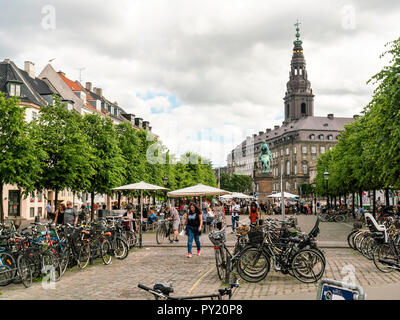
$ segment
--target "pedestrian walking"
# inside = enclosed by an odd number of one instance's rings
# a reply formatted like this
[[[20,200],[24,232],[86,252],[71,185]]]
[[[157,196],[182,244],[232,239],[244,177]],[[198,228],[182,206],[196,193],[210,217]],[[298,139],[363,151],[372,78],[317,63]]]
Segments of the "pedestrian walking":
[[[237,205],[235,201],[232,201],[232,203],[230,209],[232,221],[232,233],[234,233],[235,232],[238,225],[239,218],[240,214],[240,207],[238,203]]]
[[[65,204],[61,203],[58,208],[55,212],[54,223],[59,224],[63,224],[64,222],[64,215],[66,207]]]
[[[71,201],[67,201],[66,210],[65,208],[64,217],[64,224],[69,224],[74,226],[75,227],[77,225],[78,221],[78,214],[76,209],[74,207],[73,209],[72,203]]]
[[[223,206],[221,201],[218,201],[214,208],[215,216],[216,226],[218,230],[221,230],[223,225],[225,222],[225,215]]]
[[[81,209],[78,220],[79,222],[80,223],[84,221],[87,221],[89,216],[89,212],[85,204],[82,204]]]
[[[184,215],[184,219],[183,226],[186,230],[188,236],[188,240],[187,247],[188,251],[187,258],[192,258],[192,249],[193,239],[195,240],[197,249],[197,256],[200,256],[201,247],[200,238],[202,228],[203,224],[203,218],[202,213],[199,207],[195,206],[195,203],[190,203],[188,213]]]
[[[257,205],[256,204],[255,202],[252,202],[250,208],[250,212],[249,217],[251,225],[252,224],[257,224],[259,218]]]
[[[179,242],[178,235],[179,235],[178,231],[180,223],[180,216],[178,211],[175,207],[171,206],[167,206],[166,211],[168,216],[167,220],[172,221],[172,226],[174,235],[174,239],[170,241],[171,243],[175,241],[175,242]]]

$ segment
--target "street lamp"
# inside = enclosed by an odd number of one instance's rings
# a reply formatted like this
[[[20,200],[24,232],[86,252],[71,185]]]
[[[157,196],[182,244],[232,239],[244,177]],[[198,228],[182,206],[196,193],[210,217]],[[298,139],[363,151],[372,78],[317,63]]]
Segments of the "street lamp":
[[[326,190],[327,202],[327,206],[329,209],[329,205],[328,190],[328,185],[329,175],[330,175],[328,171],[326,170],[324,173],[324,178],[326,182]]]
[[[169,180],[166,174],[166,172],[163,178],[162,178],[164,185],[165,188],[168,184],[168,180]]]
[[[165,188],[167,188],[169,178],[168,180],[168,178],[166,174],[166,172],[163,178],[162,177],[163,183]],[[165,201],[167,201],[167,191],[165,191]]]

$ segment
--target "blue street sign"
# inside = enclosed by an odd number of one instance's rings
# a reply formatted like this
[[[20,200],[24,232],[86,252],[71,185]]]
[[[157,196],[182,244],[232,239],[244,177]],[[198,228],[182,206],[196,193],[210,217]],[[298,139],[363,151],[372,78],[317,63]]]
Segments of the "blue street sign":
[[[317,300],[365,300],[365,294],[363,288],[360,286],[356,285],[329,279],[323,278],[318,286]]]
[[[355,297],[354,297],[356,293],[352,290],[343,288],[336,287],[329,285],[324,284],[322,288],[322,295],[321,300],[355,300]]]

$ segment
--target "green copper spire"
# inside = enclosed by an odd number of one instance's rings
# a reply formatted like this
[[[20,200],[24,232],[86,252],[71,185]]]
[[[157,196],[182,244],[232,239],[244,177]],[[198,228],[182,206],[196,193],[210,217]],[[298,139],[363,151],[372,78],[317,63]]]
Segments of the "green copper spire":
[[[296,46],[300,46],[302,45],[302,41],[298,39],[300,38],[300,34],[299,32],[300,30],[299,25],[301,24],[297,19],[297,21],[294,26],[296,27],[296,32],[297,30],[296,36],[297,40],[294,41],[294,45]]]

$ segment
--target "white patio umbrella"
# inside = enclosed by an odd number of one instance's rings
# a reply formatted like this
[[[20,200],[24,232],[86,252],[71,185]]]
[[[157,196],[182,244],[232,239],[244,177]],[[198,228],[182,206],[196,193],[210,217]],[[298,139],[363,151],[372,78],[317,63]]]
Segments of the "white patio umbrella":
[[[173,191],[167,193],[168,197],[184,197],[199,196],[200,198],[200,207],[202,210],[202,197],[204,196],[221,195],[231,194],[231,192],[217,188],[209,186],[202,184],[197,184],[197,185],[177,190]]]
[[[284,192],[283,195],[284,198],[296,198],[300,196],[296,195],[286,192]],[[281,198],[282,194],[280,193],[274,193],[276,194],[272,194],[266,197],[273,198]]]
[[[122,186],[115,188],[111,189],[114,190],[140,190],[141,192],[140,204],[141,212],[141,221],[142,223],[143,215],[143,191],[146,190],[167,190],[166,188],[151,184],[141,181],[140,182],[132,184]],[[141,248],[142,246],[142,228],[140,228],[139,236],[139,242]]]
[[[220,198],[225,199],[230,199],[234,198],[243,199],[250,199],[255,198],[249,195],[243,194],[244,193],[233,192],[233,193],[221,196]]]

